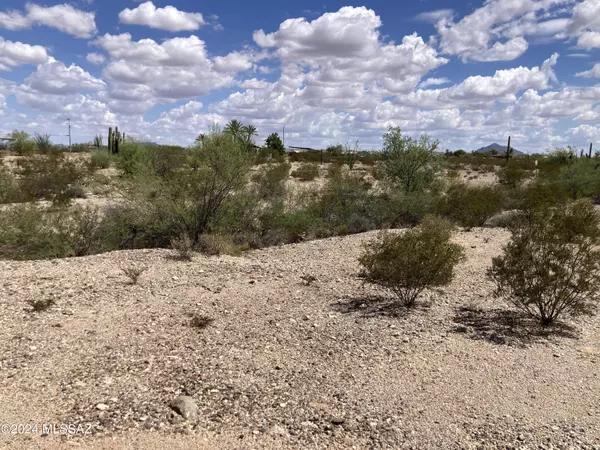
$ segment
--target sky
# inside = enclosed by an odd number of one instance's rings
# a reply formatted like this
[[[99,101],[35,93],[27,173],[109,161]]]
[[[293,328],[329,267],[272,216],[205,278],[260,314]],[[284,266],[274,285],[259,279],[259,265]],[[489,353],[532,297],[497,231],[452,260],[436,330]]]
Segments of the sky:
[[[272,132],[285,133],[285,144],[321,148],[340,143],[371,150],[381,148],[383,135],[389,126],[399,126],[405,134],[416,137],[424,133],[441,141],[440,148],[472,150],[495,142],[504,143],[510,134],[513,147],[528,152],[542,152],[569,145],[586,149],[592,141],[600,151],[600,0],[414,0],[409,2],[367,1],[360,3],[321,1],[283,2],[272,0],[205,2],[186,0],[76,0],[71,2],[3,0],[0,4],[0,137],[15,129],[52,135],[54,143],[67,143],[67,119],[71,119],[73,142],[89,142],[97,134],[107,135],[108,126],[117,127],[128,135],[167,144],[191,145],[197,135],[234,118],[257,127],[259,144]]]

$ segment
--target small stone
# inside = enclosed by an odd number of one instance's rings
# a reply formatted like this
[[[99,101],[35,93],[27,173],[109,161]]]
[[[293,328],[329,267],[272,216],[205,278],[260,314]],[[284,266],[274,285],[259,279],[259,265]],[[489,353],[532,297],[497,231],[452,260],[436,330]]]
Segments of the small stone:
[[[345,421],[345,419],[341,417],[335,417],[331,419],[331,423],[335,425],[342,425]]]
[[[173,276],[172,279],[174,281],[178,281],[179,279],[179,277],[175,276]]]
[[[404,337],[403,340],[404,343],[409,343],[410,341],[411,340],[407,337]]]
[[[100,410],[101,411],[105,411],[109,409],[109,406],[103,403],[100,403],[96,405],[96,409]]]
[[[525,440],[525,436],[522,434],[521,433],[518,437],[519,442],[520,441],[524,441]]]
[[[287,430],[281,426],[279,425],[275,425],[271,427],[269,431],[269,434],[279,436],[284,436],[288,434]]]
[[[78,380],[73,383],[73,384],[75,387],[82,388],[86,386],[86,383],[82,381]]]
[[[187,396],[180,396],[171,402],[170,407],[176,412],[181,415],[184,419],[192,421],[196,420],[198,417],[198,407],[193,397]]]
[[[560,358],[561,355],[557,353],[555,353],[552,355],[556,358]]]

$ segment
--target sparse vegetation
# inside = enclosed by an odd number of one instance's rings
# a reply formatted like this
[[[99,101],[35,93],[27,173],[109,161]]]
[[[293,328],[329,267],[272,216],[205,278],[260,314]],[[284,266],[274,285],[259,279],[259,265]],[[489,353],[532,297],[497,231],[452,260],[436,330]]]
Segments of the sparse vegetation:
[[[204,329],[211,325],[214,321],[214,319],[208,316],[200,314],[193,314],[190,323],[193,328]]]
[[[483,226],[488,219],[502,210],[506,200],[504,192],[496,186],[487,185],[479,186],[470,186],[464,183],[453,183],[446,194],[440,201],[438,212],[442,215],[469,229],[475,227]]]
[[[183,261],[191,261],[193,253],[193,244],[191,240],[187,234],[183,234],[179,237],[174,238],[171,242],[171,248],[177,252],[176,258]]]
[[[132,266],[125,267],[121,269],[123,273],[127,276],[129,280],[131,285],[137,285],[141,276],[147,269],[147,267],[141,266],[132,265]]]
[[[32,309],[32,311],[37,313],[46,311],[50,309],[56,302],[53,298],[44,298],[40,299],[29,299],[28,302]]]
[[[317,164],[313,163],[302,163],[299,168],[293,171],[291,175],[292,177],[297,178],[302,181],[311,181],[318,177],[319,173],[319,168]]]
[[[542,325],[547,326],[564,316],[572,317],[584,314],[592,314],[599,305],[600,273],[600,218],[590,201],[579,201],[566,207],[539,209],[529,211],[511,226],[512,238],[501,256],[494,258],[488,275],[496,283],[496,295],[507,300],[527,313],[538,318]]]
[[[450,242],[452,231],[451,225],[443,219],[432,217],[427,217],[420,226],[399,234],[389,233],[384,233],[380,239],[372,242],[366,246],[365,253],[358,259],[363,267],[361,275],[368,281],[381,285],[393,292],[403,305],[409,307],[414,305],[419,295],[427,288],[448,285],[454,276],[454,267],[464,258],[462,248],[457,244]]]

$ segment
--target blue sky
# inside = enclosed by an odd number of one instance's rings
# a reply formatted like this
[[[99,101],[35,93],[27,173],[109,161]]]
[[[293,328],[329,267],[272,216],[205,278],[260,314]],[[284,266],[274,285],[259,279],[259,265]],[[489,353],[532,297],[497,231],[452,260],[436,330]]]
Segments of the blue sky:
[[[132,136],[188,146],[197,134],[233,118],[258,126],[260,140],[286,125],[286,144],[319,147],[358,140],[362,148],[377,149],[387,127],[397,125],[413,137],[425,133],[442,141],[442,148],[471,150],[513,136],[514,147],[528,151],[543,151],[566,145],[581,147],[600,141],[600,0],[494,0],[466,2],[450,0],[417,0],[410,2],[369,1],[363,3],[303,1],[286,4],[273,1],[200,3],[186,0],[156,1],[77,0],[69,3],[4,0],[0,9],[0,136],[15,129],[52,134],[54,142],[65,142],[67,116],[72,119],[75,142],[84,142],[116,125]]]

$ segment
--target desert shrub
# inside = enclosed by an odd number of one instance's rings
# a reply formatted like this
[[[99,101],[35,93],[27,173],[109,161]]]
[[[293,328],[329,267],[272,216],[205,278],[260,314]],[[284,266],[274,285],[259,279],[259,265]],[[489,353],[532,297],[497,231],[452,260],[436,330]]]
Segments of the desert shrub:
[[[194,247],[192,242],[188,235],[184,234],[179,237],[172,239],[171,244],[171,248],[176,251],[176,256],[178,260],[185,261],[189,261],[192,259]]]
[[[198,245],[201,252],[210,255],[229,255],[236,256],[242,253],[242,252],[247,249],[236,244],[231,235],[217,234],[205,234],[199,237]]]
[[[71,199],[81,196],[81,189],[74,187],[85,180],[89,170],[88,165],[71,159],[58,152],[52,152],[44,155],[30,155],[19,160],[16,172],[18,176],[19,188],[25,200],[30,201],[44,199],[49,200],[56,204],[64,204],[69,203]]]
[[[127,277],[132,285],[137,285],[141,276],[147,269],[147,267],[134,265],[134,266],[123,267],[121,270]]]
[[[438,141],[430,141],[429,136],[423,136],[418,140],[403,136],[399,127],[390,127],[388,132],[384,134],[383,163],[388,180],[394,184],[402,188],[405,192],[410,193],[434,188],[439,179],[441,168],[440,160],[435,151],[438,145]]]
[[[152,169],[152,148],[139,142],[131,141],[122,143],[119,147],[119,151],[117,161],[117,166],[125,176],[131,176],[142,173],[146,173]]]
[[[498,174],[499,183],[504,186],[508,188],[513,189],[518,187],[523,184],[528,175],[526,171],[522,168],[509,163],[509,165],[502,167]]]
[[[20,201],[22,197],[19,188],[18,183],[16,179],[12,173],[8,168],[0,166],[0,204],[11,203],[15,203]]]
[[[30,299],[26,302],[32,307],[31,312],[43,312],[48,310],[56,303],[54,298],[42,298],[40,299]]]
[[[200,329],[204,329],[211,325],[214,321],[214,319],[208,316],[199,314],[192,314],[190,323],[191,327]]]
[[[10,143],[10,149],[20,155],[22,155],[34,153],[37,147],[35,141],[31,140],[29,135],[26,132],[14,130],[9,136],[15,140]]]
[[[336,145],[331,145],[327,147],[326,151],[329,155],[340,156],[344,153],[344,149],[343,145],[339,144]]]
[[[260,169],[258,173],[256,173],[253,179],[257,184],[257,189],[260,197],[264,199],[283,196],[285,193],[285,182],[289,177],[291,166],[289,163],[281,163],[277,164],[270,164]]]
[[[438,213],[454,221],[460,225],[469,228],[483,226],[488,219],[502,210],[506,201],[504,192],[496,186],[485,185],[479,186],[472,186],[462,183],[456,183],[451,185],[446,194],[439,202]]]
[[[595,159],[580,158],[564,166],[546,178],[548,182],[561,187],[572,199],[587,198],[591,198],[595,203],[600,203],[600,162]]]
[[[566,203],[569,199],[569,194],[565,186],[559,183],[547,182],[543,180],[537,180],[527,185],[523,186],[511,193],[511,199],[512,207],[522,210],[534,210],[552,207]]]
[[[20,260],[60,258],[65,257],[81,256],[95,252],[98,247],[96,229],[100,217],[95,209],[80,208],[49,210],[32,204],[28,204],[6,209],[0,216],[0,258]]]
[[[40,134],[36,133],[34,136],[34,141],[38,150],[43,153],[50,151],[52,149],[52,145],[51,138],[49,134]]]
[[[91,153],[90,160],[90,170],[94,171],[100,169],[105,169],[110,167],[111,159],[111,155],[105,150],[96,150]]]
[[[463,258],[463,250],[459,245],[451,242],[452,228],[450,224],[443,219],[428,217],[420,226],[398,234],[386,233],[379,239],[367,244],[364,252],[359,261],[363,268],[361,274],[367,281],[378,284],[392,291],[404,306],[412,306],[420,294],[427,288],[446,285],[450,283],[454,275],[454,268]]]
[[[563,316],[575,316],[583,314],[590,314],[597,308],[599,300],[600,272],[600,218],[590,201],[578,201],[566,207],[539,209],[527,212],[511,227],[512,237],[503,254],[493,259],[492,267],[488,270],[488,276],[496,283],[496,295],[507,300],[527,313],[538,318],[542,325],[548,325]]]
[[[319,176],[319,169],[317,164],[313,163],[302,163],[299,168],[292,172],[291,175],[292,177],[297,178],[302,181],[311,181]]]
[[[166,177],[176,173],[186,164],[187,158],[187,152],[185,148],[181,147],[160,146],[149,150],[151,154],[150,160],[152,168],[155,174],[161,177]]]

